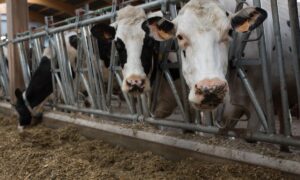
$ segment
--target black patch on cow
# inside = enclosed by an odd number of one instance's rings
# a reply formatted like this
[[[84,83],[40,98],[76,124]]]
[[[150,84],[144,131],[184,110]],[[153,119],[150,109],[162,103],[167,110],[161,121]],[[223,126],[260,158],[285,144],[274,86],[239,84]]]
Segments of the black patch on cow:
[[[149,74],[151,69],[153,69],[155,58],[153,61],[154,55],[158,53],[159,42],[155,41],[154,39],[149,36],[146,35],[144,39],[143,46],[142,50],[141,59],[145,74]]]
[[[30,112],[26,106],[24,101],[22,97],[22,91],[20,89],[16,89],[15,92],[15,96],[17,97],[17,101],[15,107],[15,108],[19,115],[19,124],[22,126],[30,125],[31,121],[31,119],[32,117]]]
[[[51,62],[49,58],[45,56],[42,58],[38,68],[37,69],[34,73],[28,87],[26,91],[26,95],[27,99],[29,102],[31,107],[33,108],[41,103],[53,92],[52,81],[51,66]]]
[[[226,10],[226,16],[228,17],[230,15]]]
[[[78,38],[77,35],[73,35],[69,37],[69,42],[72,47],[76,49],[77,49],[78,42]]]
[[[292,52],[292,49],[290,45],[289,47],[289,51]]]
[[[171,76],[174,81],[180,78],[180,72],[178,68],[173,68],[169,69],[169,71]]]
[[[287,26],[290,27],[291,27],[290,22],[290,20],[287,21]]]
[[[115,28],[108,25],[104,23],[99,23],[95,25],[91,28],[91,32],[93,36],[99,40],[105,41],[106,40],[112,41],[114,39],[116,32]]]
[[[110,65],[110,59],[111,49],[112,41],[108,40],[102,40],[98,39],[97,42],[98,42],[99,54],[102,61],[103,59],[105,67],[108,68]]]
[[[117,38],[116,42],[115,40],[115,45],[118,52],[119,58],[119,62],[121,67],[124,68],[124,66],[127,62],[127,52],[124,42],[119,38]]]
[[[35,107],[44,101],[53,91],[52,83],[51,66],[51,62],[49,58],[45,56],[43,56],[39,65],[37,69],[34,73],[26,91],[26,92],[25,96],[28,101],[31,108]],[[26,106],[24,101],[22,97],[22,93],[18,88],[15,92],[15,94],[17,98],[17,103],[15,107],[18,113],[19,113],[19,117],[20,125],[22,126],[26,125],[30,125],[31,121],[31,116],[32,116],[30,112]]]
[[[242,57],[245,57],[245,52],[243,52],[242,55]]]

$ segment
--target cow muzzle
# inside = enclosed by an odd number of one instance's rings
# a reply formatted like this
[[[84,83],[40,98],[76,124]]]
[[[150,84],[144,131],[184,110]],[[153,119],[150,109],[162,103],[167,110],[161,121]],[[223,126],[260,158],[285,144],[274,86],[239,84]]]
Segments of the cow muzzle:
[[[218,78],[213,78],[215,79],[206,79],[201,81],[196,84],[195,85],[190,93],[189,98],[190,101],[195,109],[206,110],[211,110],[215,109],[218,105],[222,103],[228,91],[228,86],[227,82]]]
[[[150,83],[147,77],[145,77],[137,75],[133,75],[124,79],[122,87],[122,90],[127,93],[129,93],[135,95],[139,95],[150,90]]]

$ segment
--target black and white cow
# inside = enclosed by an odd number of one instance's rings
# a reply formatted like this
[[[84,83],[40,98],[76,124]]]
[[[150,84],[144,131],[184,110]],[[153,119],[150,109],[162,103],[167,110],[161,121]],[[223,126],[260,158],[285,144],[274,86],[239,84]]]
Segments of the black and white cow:
[[[18,87],[15,91],[15,96],[17,97],[17,101],[15,107],[19,115],[19,127],[22,128],[25,126],[30,125],[33,116],[39,116],[40,119],[41,114],[35,114],[34,108],[38,107],[40,105],[45,101],[47,97],[51,95],[53,91],[52,83],[51,66],[51,61],[54,57],[53,53],[51,53],[51,48],[45,48],[43,54],[42,58],[38,67],[34,73],[26,90],[22,92]],[[70,62],[73,66],[75,64],[76,56],[77,40],[77,36],[72,32],[68,32],[70,33],[65,33],[65,37],[67,53]]]
[[[150,91],[151,85],[154,81],[158,65],[159,42],[154,39],[150,34],[150,31],[146,32],[143,30],[147,28],[143,23],[146,21],[147,17],[157,15],[162,16],[162,12],[151,13],[147,15],[142,8],[132,6],[128,6],[118,11],[116,22],[111,25],[107,25],[102,23],[95,25],[91,30],[93,35],[97,38],[100,51],[100,57],[105,63],[106,67],[109,67],[111,47],[111,43],[115,43],[115,45],[119,55],[119,63],[122,68],[123,78],[122,91],[136,95]],[[169,116],[176,107],[176,101],[171,92],[171,89],[164,78],[161,88],[160,96],[158,99],[156,111],[154,113],[154,117],[163,118]],[[175,80],[175,85],[178,90],[180,85],[179,76],[179,70],[172,70],[171,75]],[[176,55],[175,58],[168,59],[172,62],[176,61]]]
[[[141,27],[143,22],[145,21],[147,17],[145,13],[142,9],[136,8],[132,6],[128,6],[118,11],[117,15],[117,19],[115,23],[111,26],[104,24],[98,24],[92,28],[92,34],[97,38],[100,45],[106,44],[110,44],[114,40],[119,56],[119,61],[121,66],[124,79],[121,87],[123,91],[135,94],[139,94],[150,91],[150,78],[153,72],[154,63],[156,63],[154,60],[158,54],[159,43],[145,33]],[[107,59],[105,62],[109,59],[108,50],[110,49],[104,49],[100,51],[101,58]]]

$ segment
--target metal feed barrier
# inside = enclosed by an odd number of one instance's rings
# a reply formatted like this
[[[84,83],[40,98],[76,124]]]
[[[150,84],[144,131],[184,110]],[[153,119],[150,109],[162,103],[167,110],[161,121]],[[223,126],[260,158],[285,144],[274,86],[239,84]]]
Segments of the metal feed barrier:
[[[174,40],[162,43],[160,49],[161,59],[159,64],[160,68],[156,75],[156,79],[153,85],[152,94],[144,94],[136,98],[124,93],[121,95],[124,99],[121,104],[125,104],[126,110],[115,104],[120,104],[118,95],[114,93],[114,87],[121,87],[122,81],[121,69],[118,65],[118,55],[113,42],[112,46],[108,82],[104,78],[104,67],[100,60],[96,40],[91,36],[90,29],[94,23],[106,21],[114,21],[117,9],[133,1],[125,1],[121,4],[113,1],[112,6],[95,11],[78,12],[76,17],[54,24],[52,18],[46,18],[46,24],[39,33],[25,32],[17,36],[12,42],[17,45],[23,72],[23,77],[27,87],[32,73],[36,68],[42,55],[42,42],[47,39],[55,57],[52,61],[52,68],[54,95],[52,106],[58,109],[97,115],[114,119],[136,122],[144,121],[151,124],[207,133],[236,137],[273,143],[288,146],[300,147],[300,141],[293,138],[291,132],[291,126],[290,113],[288,104],[282,47],[277,0],[271,0],[272,14],[276,41],[281,89],[281,98],[284,121],[284,134],[277,134],[275,128],[275,121],[273,105],[272,92],[266,48],[266,43],[263,25],[253,32],[257,34],[257,39],[250,39],[250,33],[241,35],[235,33],[229,54],[229,58],[245,89],[254,107],[263,130],[251,131],[245,128],[241,130],[234,127],[236,123],[225,122],[221,128],[222,117],[222,105],[218,110],[220,114],[216,116],[212,113],[203,113],[198,111],[191,113],[187,96],[188,90],[182,75],[180,51],[177,44]],[[160,87],[163,77],[167,81],[175,98],[179,112],[183,120],[154,119],[151,115],[157,106],[157,98],[160,92]],[[300,103],[300,81],[299,50],[300,36],[297,6],[297,0],[288,0],[291,23],[293,58],[295,77],[297,81],[298,102]],[[146,10],[161,9],[166,18],[172,19],[177,16],[177,10],[187,1],[173,0],[157,0],[155,1],[146,1],[140,6]],[[244,70],[244,66],[257,65],[262,69],[262,75],[265,99],[265,107],[261,105]],[[77,63],[72,65],[66,52],[66,44],[63,35],[67,30],[76,30],[79,41],[77,48]],[[8,43],[3,41],[0,45],[0,65],[1,71],[0,75],[1,85],[5,92],[3,97],[8,97],[8,90],[9,84],[3,48]],[[258,44],[259,58],[254,60],[247,60],[241,56],[247,44],[254,41]],[[169,70],[177,67],[180,71],[181,88],[177,90]],[[81,90],[88,92],[91,107],[86,109],[82,103]],[[167,63],[167,54],[172,51],[177,54],[178,63],[172,64]],[[33,51],[29,59],[24,45],[28,41]],[[243,7],[245,1],[237,0],[237,10]],[[255,6],[261,7],[261,0],[252,0]],[[75,79],[73,79],[71,65],[75,70]],[[174,44],[175,50],[170,48]]]
[[[0,48],[0,83],[1,93],[0,98],[3,100],[9,100],[9,81],[8,66],[8,62],[6,57],[5,56],[5,52],[7,48],[7,39],[4,35],[2,40],[2,38],[1,37]]]

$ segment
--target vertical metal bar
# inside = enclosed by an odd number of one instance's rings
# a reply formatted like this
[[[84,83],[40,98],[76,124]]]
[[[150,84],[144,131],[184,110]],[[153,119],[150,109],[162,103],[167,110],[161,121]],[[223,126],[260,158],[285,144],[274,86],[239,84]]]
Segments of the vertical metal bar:
[[[190,115],[190,106],[188,100],[188,91],[185,80],[184,79],[183,73],[182,70],[182,61],[180,53],[181,53],[180,50],[177,53],[177,57],[179,64],[180,70],[179,68],[180,74],[181,87],[183,103],[185,112],[185,116],[186,116],[188,122],[191,122],[192,121]]]
[[[61,93],[66,95],[69,91],[68,84],[67,86],[68,81],[66,77],[65,73],[67,73],[65,70],[65,66],[64,61],[65,59],[64,48],[61,42],[61,38],[60,38],[58,33],[56,34],[53,35],[53,36],[55,43],[55,45],[53,46],[55,49],[58,65],[58,67],[60,75],[60,79],[57,79],[56,77],[57,82],[59,82],[62,86],[63,87],[62,89],[63,93]],[[71,103],[70,96],[65,96],[65,103],[70,105]],[[61,81],[63,82],[65,83],[61,83]]]
[[[268,128],[267,121],[263,111],[260,106],[256,96],[247,78],[246,79],[246,74],[244,72],[241,68],[237,68],[237,70],[238,74],[244,85],[246,90],[249,95],[251,101],[255,109],[262,124],[265,130],[269,129]]]
[[[87,28],[86,26],[87,32],[87,38],[90,51],[92,57],[91,61],[92,60],[93,76],[95,85],[96,101],[98,105],[101,109],[103,109],[101,101],[101,88],[100,90],[101,85],[99,84],[103,83],[103,82],[99,80],[99,73],[100,73],[98,69],[98,65],[95,53],[95,51],[93,51],[93,45],[91,33],[89,26]]]
[[[25,54],[25,50],[24,47],[23,42],[18,42],[20,43],[17,43],[18,50],[20,59],[20,61],[22,69],[23,76],[24,82],[26,87],[28,87],[31,77],[30,72],[30,68],[29,68],[27,59]]]
[[[8,70],[8,66],[6,62],[6,57],[4,55],[4,49],[3,51],[4,46],[1,46],[0,49],[0,69],[1,73],[0,71],[2,78],[2,84],[4,92],[4,95],[7,96],[9,95],[9,85]]]
[[[200,124],[201,122],[201,111],[199,110],[195,110],[195,124]]]
[[[273,23],[275,39],[276,48],[277,56],[277,60],[279,72],[280,82],[281,98],[283,115],[284,131],[284,135],[289,136],[291,136],[291,128],[289,116],[289,106],[288,108],[289,103],[288,99],[286,82],[285,73],[285,68],[284,70],[285,65],[284,61],[283,52],[282,41],[280,31],[280,25],[279,20],[278,7],[277,0],[271,0],[272,13],[273,17]]]
[[[212,112],[210,111],[206,112],[204,112],[204,119],[205,123],[204,121],[205,126],[212,126],[213,124],[213,117],[214,119]]]
[[[267,57],[266,43],[264,33],[264,27],[262,24],[261,26],[257,28],[257,36],[262,35],[258,43],[259,53],[261,61],[261,64],[263,79],[264,90],[265,98],[266,113],[268,124],[268,133],[272,134],[276,133],[275,126],[274,110],[273,105],[274,105],[273,101],[272,92],[272,84],[271,80],[270,75],[269,65]],[[254,6],[261,7],[261,1],[259,0],[254,0]]]
[[[294,66],[294,71],[296,80],[297,90],[298,102],[298,106],[299,118],[300,116],[300,72],[300,36],[299,19],[298,7],[297,0],[288,0],[289,11],[290,21],[291,34],[292,46],[292,50]]]
[[[122,93],[128,106],[130,113],[133,113],[131,114],[135,113],[134,110],[135,109],[131,106],[133,106],[128,95],[129,94],[127,94],[122,91]],[[122,79],[118,72],[115,72],[116,78],[119,85],[121,88],[122,83]]]
[[[137,113],[140,115],[144,114],[143,113],[142,101],[140,96],[138,96],[136,97],[137,101]]]
[[[99,48],[96,40],[94,39],[96,38],[92,38],[92,42],[93,46],[96,59],[96,63],[99,81],[100,93],[100,97],[103,110],[104,109],[106,109],[106,100],[105,87],[103,77],[103,73],[102,68],[103,68],[100,61]]]
[[[113,41],[111,51],[110,64],[109,71],[110,69],[109,74],[108,84],[107,97],[107,105],[110,109],[111,103],[111,99],[113,87],[114,70],[114,68],[116,60],[116,54],[115,56],[116,51],[115,47],[115,43]]]
[[[143,111],[144,116],[146,117],[150,117],[150,115],[149,108],[148,108],[146,95],[143,93],[141,96],[142,105]]]
[[[34,44],[33,50],[34,56],[35,54],[36,65],[38,66],[42,57],[42,51],[41,47],[42,49],[40,38],[35,38],[33,41],[33,46]]]
[[[82,42],[83,48],[85,55],[86,59],[86,63],[88,70],[87,72],[89,81],[90,93],[91,93],[90,96],[93,97],[93,104],[96,106],[91,108],[99,108],[100,106],[100,105],[97,100],[101,99],[98,97],[97,88],[98,83],[96,79],[97,74],[96,76],[93,66],[94,67],[92,62],[93,60],[92,56],[93,54],[89,41],[87,38],[88,38],[88,34],[86,27],[83,27],[81,28],[82,32]]]
[[[176,53],[178,62],[179,62],[179,66],[181,86],[181,91],[183,99],[183,104],[185,116],[187,121],[191,121],[190,114],[190,108],[188,100],[188,92],[187,87],[183,76],[182,67],[181,51],[178,45],[177,41],[176,40],[175,44],[177,51]],[[173,19],[177,17],[177,5],[175,4],[170,4],[169,7],[171,15],[171,16]]]
[[[57,45],[56,48],[56,53],[59,66],[60,72],[61,77],[64,83],[61,84],[63,85],[65,92],[65,94],[68,94],[68,96],[66,96],[67,101],[68,100],[67,104],[71,104],[70,105],[75,103],[74,97],[73,86],[73,81],[71,68],[70,63],[68,59],[68,57],[66,53],[66,49],[64,39],[62,33],[58,33],[54,35],[54,37]]]
[[[179,95],[174,84],[174,82],[172,78],[168,69],[165,69],[164,72],[166,78],[170,86],[172,92],[178,105],[182,115],[185,120],[188,120],[186,116],[185,110],[183,104],[182,105],[180,97]]]
[[[163,75],[161,71],[160,70],[159,68],[156,73],[156,78],[155,78],[153,91],[151,101],[150,111],[151,113],[155,111],[155,106],[156,108],[158,98],[156,97],[159,97],[160,90],[162,77]]]

